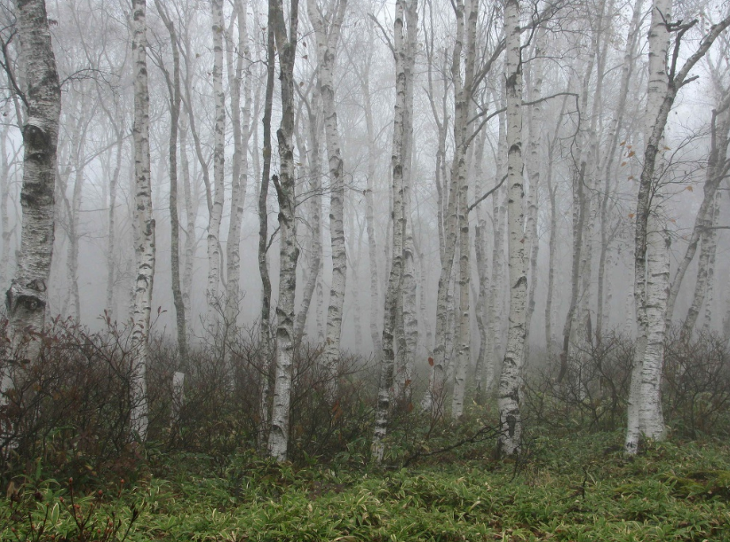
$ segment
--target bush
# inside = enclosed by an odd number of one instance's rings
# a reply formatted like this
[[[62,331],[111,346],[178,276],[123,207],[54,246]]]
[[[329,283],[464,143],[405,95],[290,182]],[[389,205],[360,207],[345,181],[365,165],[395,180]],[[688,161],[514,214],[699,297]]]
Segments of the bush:
[[[570,363],[562,381],[558,382],[557,362],[534,372],[526,377],[525,400],[526,417],[538,424],[554,428],[611,431],[624,428],[625,424],[634,349],[634,342],[617,334],[609,334],[599,343],[587,347],[580,354],[581,361]],[[662,386],[662,401],[666,423],[682,437],[695,438],[701,434],[721,436],[730,436],[730,354],[727,347],[727,339],[717,335],[702,333],[692,340],[683,339],[673,329],[666,337]]]
[[[6,476],[26,472],[28,464],[39,458],[51,477],[75,476],[79,481],[92,479],[108,471],[128,471],[130,461],[135,462],[135,451],[129,442],[130,378],[129,331],[110,324],[105,331],[91,334],[70,320],[55,319],[45,333],[30,339],[41,342],[39,358],[31,362],[25,359],[22,346],[14,349],[9,341],[7,323],[2,329],[3,354],[1,371],[11,380],[3,395],[0,417],[3,429],[0,452]]]
[[[714,435],[726,437],[730,435],[730,417],[728,406],[730,406],[730,353],[727,348],[727,339],[713,334],[702,333],[693,340],[682,340],[677,333],[672,333],[666,343],[664,371],[663,400],[665,416],[676,432],[685,437],[696,438],[699,434]]]

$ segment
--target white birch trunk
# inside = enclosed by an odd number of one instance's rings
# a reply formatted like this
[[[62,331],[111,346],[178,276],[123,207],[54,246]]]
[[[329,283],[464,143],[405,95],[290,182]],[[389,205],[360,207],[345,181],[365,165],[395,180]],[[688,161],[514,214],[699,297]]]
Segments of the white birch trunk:
[[[540,150],[542,138],[542,105],[539,101],[542,97],[543,70],[542,53],[542,43],[545,33],[543,29],[538,29],[535,39],[535,47],[532,55],[534,59],[528,72],[529,78],[527,82],[529,102],[538,102],[530,106],[528,118],[528,132],[529,136],[527,157],[529,188],[527,206],[526,231],[526,252],[529,256],[529,282],[526,321],[525,350],[525,359],[529,361],[531,323],[536,304],[537,268],[539,250],[538,227],[538,216],[539,194],[541,175],[541,161]]]
[[[503,299],[505,247],[505,233],[507,218],[507,191],[505,186],[496,191],[493,197],[493,216],[496,223],[492,255],[492,272],[490,280],[490,288],[488,312],[489,321],[488,344],[487,352],[488,356],[485,379],[485,388],[487,392],[491,391],[495,381],[500,358],[502,357],[502,329]],[[499,120],[500,124],[498,148],[497,169],[498,174],[495,183],[497,183],[505,170],[506,144],[506,126],[505,115],[501,114]]]
[[[666,293],[647,292],[648,279],[655,280],[654,276],[663,276],[665,265],[662,254],[652,255],[653,260],[649,266],[646,258],[650,231],[648,224],[652,211],[650,203],[655,181],[655,168],[661,142],[668,117],[679,89],[687,82],[688,73],[707,52],[715,40],[730,24],[730,16],[712,26],[693,54],[688,57],[680,69],[676,69],[677,58],[671,59],[671,72],[667,74],[666,68],[669,45],[669,31],[666,23],[671,21],[671,0],[655,0],[652,11],[652,19],[649,37],[649,82],[648,86],[646,142],[637,203],[635,242],[635,278],[634,289],[637,317],[638,336],[632,379],[628,425],[625,447],[627,453],[634,454],[638,451],[639,438],[642,432],[653,438],[662,438],[663,423],[658,423],[662,416],[659,401],[653,401],[652,390],[658,390],[661,376],[661,366],[655,368],[657,354],[649,348],[649,340],[658,345],[657,335],[664,332],[665,322],[659,323],[655,320],[660,313],[662,320],[666,318]],[[658,310],[649,304],[648,293],[662,305]],[[646,343],[649,354],[648,368],[644,366],[647,362],[640,347]],[[641,393],[638,397],[635,392],[638,387],[634,380],[641,377]],[[661,242],[652,238],[652,245],[661,247]],[[656,383],[643,382],[655,377]],[[651,288],[661,288],[653,283]]]
[[[469,104],[474,73],[475,54],[469,54],[475,43],[467,41],[471,38],[472,12],[476,16],[476,7],[470,0],[468,6],[461,0],[452,4],[456,17],[457,31],[456,40],[452,55],[451,75],[454,87],[454,154],[452,162],[445,222],[445,244],[442,256],[438,290],[434,355],[434,363],[424,406],[430,408],[432,419],[437,419],[443,415],[445,386],[449,361],[448,333],[450,312],[448,299],[456,249],[459,244],[459,228],[458,209],[459,191],[466,181],[467,136]],[[464,74],[462,79],[462,55],[465,56]]]
[[[682,326],[681,337],[686,340],[690,340],[702,307],[706,304],[708,291],[714,274],[714,255],[717,245],[717,237],[716,232],[713,228],[718,211],[717,199],[720,193],[716,193],[710,204],[710,208],[705,222],[707,226],[701,234],[701,244],[698,262],[698,269],[692,301]]]
[[[329,14],[331,21],[327,26],[323,12],[319,9],[315,0],[308,0],[307,4],[309,17],[315,31],[317,46],[317,79],[324,115],[325,133],[329,164],[330,186],[330,232],[332,255],[332,278],[327,319],[327,331],[323,357],[331,378],[329,392],[333,398],[337,388],[336,377],[340,354],[340,344],[347,273],[347,262],[344,223],[344,164],[341,154],[335,98],[334,79],[334,68],[341,27],[347,5],[347,0],[338,0],[332,4],[334,13]]]
[[[153,215],[150,175],[149,124],[149,99],[146,54],[147,43],[146,32],[146,0],[134,0],[132,16],[133,24],[133,40],[132,47],[134,70],[134,124],[133,129],[135,172],[134,239],[136,274],[132,320],[132,351],[130,379],[131,409],[131,425],[132,437],[142,442],[146,439],[148,416],[146,381],[146,372],[149,355],[149,344],[150,318],[155,262],[155,223]]]
[[[662,439],[665,433],[665,429],[661,405],[660,388],[663,364],[665,331],[666,322],[665,318],[666,306],[669,284],[669,247],[670,241],[665,222],[660,215],[662,209],[658,209],[650,214],[647,236],[647,270],[646,303],[647,336],[642,365],[639,416],[639,426],[643,435],[652,439]]]
[[[383,350],[380,356],[378,394],[371,454],[376,463],[381,463],[386,447],[384,441],[387,432],[395,373],[396,337],[396,328],[403,273],[403,247],[406,224],[403,201],[404,183],[403,175],[405,154],[404,149],[407,114],[404,30],[406,6],[405,0],[397,0],[394,22],[394,45],[393,50],[396,66],[396,99],[394,109],[391,169],[393,210],[392,253],[388,284],[385,297],[382,343]]]
[[[645,136],[646,140],[644,162],[637,201],[636,223],[634,256],[635,266],[634,294],[637,325],[637,339],[629,400],[627,437],[625,443],[626,453],[635,454],[638,450],[639,439],[645,428],[642,422],[657,417],[648,410],[652,407],[644,393],[651,390],[652,383],[649,379],[657,372],[653,366],[645,371],[644,366],[649,340],[649,329],[656,335],[658,325],[650,326],[647,299],[647,256],[649,236],[650,206],[650,192],[655,185],[654,172],[658,151],[671,104],[665,105],[665,97],[670,94],[666,69],[667,54],[669,46],[669,31],[665,23],[671,20],[672,0],[653,0],[649,37],[649,73]],[[656,364],[656,353],[652,350],[649,354],[652,363]],[[658,242],[653,238],[655,247]],[[654,310],[651,315],[657,316]],[[640,384],[635,381],[638,377]]]
[[[21,241],[16,273],[6,294],[6,304],[10,323],[16,335],[20,335],[27,327],[39,332],[43,329],[54,236],[54,190],[56,170],[56,157],[61,100],[61,93],[44,1],[36,0],[18,3],[15,11],[20,49],[20,61],[25,75],[24,90],[27,110],[24,116],[23,133],[24,154],[23,163],[23,179],[20,198],[22,212]]]
[[[18,2],[15,11],[18,36],[20,43],[20,64],[25,73],[24,90],[27,109],[24,115],[19,114],[17,119],[24,118],[22,128],[24,151],[21,196],[22,221],[20,247],[15,275],[6,294],[6,307],[14,345],[19,345],[30,339],[27,335],[27,330],[43,332],[54,237],[54,191],[56,171],[59,120],[61,105],[61,92],[44,0]],[[24,356],[32,361],[40,354],[41,342],[37,340],[28,343]],[[0,374],[0,396],[4,401],[5,394],[12,386],[12,374]],[[8,247],[9,240],[3,240]]]
[[[272,155],[271,130],[276,57],[275,34],[274,28],[280,4],[275,0],[268,0],[268,20],[266,58],[266,82],[264,102],[262,145],[262,155],[263,161],[258,196],[258,208],[259,230],[257,255],[259,274],[262,282],[261,303],[259,323],[260,328],[259,339],[261,343],[261,356],[260,411],[261,421],[259,425],[258,445],[261,450],[268,449],[271,430],[270,425],[270,416],[271,374],[273,351],[270,316],[272,289],[269,272],[267,252],[268,234],[268,200]],[[282,445],[286,447],[286,439]],[[288,412],[286,419],[288,425]]]
[[[116,210],[115,212],[118,185],[122,162],[122,154],[124,139],[118,129],[115,129],[117,138],[115,164],[114,171],[110,179],[109,188],[109,202],[107,234],[108,240],[108,247],[106,256],[107,262],[107,276],[105,309],[109,318],[113,318],[115,313],[115,303],[114,299],[115,285],[115,271],[117,258],[116,249]]]
[[[471,273],[470,258],[470,244],[468,210],[468,174],[470,167],[467,143],[463,140],[463,157],[460,162],[458,171],[459,179],[457,208],[459,235],[459,307],[457,351],[457,364],[454,376],[454,387],[452,399],[452,419],[459,419],[463,413],[467,368],[470,364],[471,342],[470,295],[470,277]],[[476,58],[476,34],[478,14],[478,1],[469,1],[464,4],[465,13],[466,47],[464,89],[466,100],[465,114],[468,119],[470,115],[471,88]],[[469,131],[465,125],[461,137],[466,138]]]
[[[320,142],[319,138],[321,131],[320,98],[319,93],[315,88],[310,103],[306,104],[308,112],[309,150],[307,154],[309,174],[309,196],[307,201],[309,218],[308,222],[311,230],[311,253],[309,265],[309,274],[305,283],[301,308],[297,316],[295,328],[295,335],[297,342],[300,342],[305,332],[305,327],[310,307],[320,277],[320,271],[322,266],[323,252],[321,217],[322,217],[322,189],[320,155]]]
[[[81,207],[84,182],[84,142],[86,135],[85,129],[79,134],[80,138],[75,144],[73,163],[74,173],[74,184],[71,201],[68,207],[69,214],[67,224],[69,241],[67,255],[67,263],[69,286],[69,293],[72,307],[71,314],[76,322],[80,323],[81,310],[78,280],[79,256],[79,241],[80,237],[79,224],[79,218]],[[79,118],[79,123],[83,122]]]
[[[276,370],[269,440],[269,452],[272,458],[280,462],[287,460],[294,349],[295,341],[294,330],[296,279],[296,269],[299,252],[296,239],[295,194],[295,177],[293,147],[294,117],[294,77],[293,73],[296,53],[298,17],[297,0],[292,0],[288,36],[282,7],[279,0],[269,0],[276,3],[275,9],[270,9],[270,18],[273,14],[275,19],[268,22],[273,26],[279,58],[280,70],[282,118],[277,135],[279,149],[280,177],[273,176],[279,204],[280,265],[279,280],[279,297],[277,307]]]
[[[413,0],[405,5],[406,29],[404,48],[403,68],[405,75],[405,94],[403,123],[403,192],[403,214],[405,218],[405,227],[403,243],[403,271],[401,289],[399,297],[400,306],[398,315],[399,327],[397,333],[398,353],[395,396],[402,400],[408,399],[410,394],[408,387],[413,378],[418,337],[418,324],[416,300],[417,287],[415,273],[415,246],[413,234],[412,211],[412,204],[414,180],[412,173],[413,153],[414,148],[413,115],[415,56],[417,52],[417,33],[418,27],[417,0]]]
[[[478,282],[478,292],[475,311],[480,340],[479,351],[476,359],[475,370],[475,399],[478,404],[483,404],[485,393],[485,382],[488,354],[488,321],[487,304],[489,280],[487,272],[489,267],[486,254],[487,246],[486,236],[487,222],[483,205],[478,205],[476,209],[477,221],[474,238],[477,278]],[[475,191],[478,196],[485,191],[484,186],[483,155],[486,136],[485,132],[476,138],[474,158],[475,180]],[[491,382],[494,377],[492,371]]]
[[[374,204],[374,187],[375,183],[377,151],[376,146],[376,135],[373,118],[373,111],[370,87],[370,62],[368,62],[361,77],[361,88],[363,95],[368,142],[368,154],[366,188],[364,192],[366,207],[366,225],[368,241],[368,250],[370,279],[369,283],[370,289],[370,296],[369,325],[373,351],[376,355],[382,350],[382,346],[378,323],[380,298],[377,250],[377,241],[375,233]],[[372,23],[368,29],[372,31]]]
[[[10,125],[11,124],[7,123],[0,126],[0,234],[2,238],[2,251],[0,255],[0,288],[6,288],[8,281],[8,266],[10,258],[10,249],[12,241],[12,231],[10,227],[9,212],[8,208],[10,181],[10,162],[13,160],[8,160],[7,137]]]
[[[179,140],[181,174],[183,187],[186,224],[184,250],[185,255],[182,276],[182,289],[183,303],[186,314],[192,314],[191,292],[192,288],[194,265],[197,242],[195,225],[197,220],[198,208],[196,193],[191,184],[188,155],[187,140],[188,124],[186,114],[182,113],[180,121]]]
[[[500,422],[499,452],[505,456],[517,455],[521,451],[522,427],[520,404],[525,333],[527,282],[526,276],[523,214],[523,161],[521,148],[522,116],[522,77],[519,11],[519,0],[506,0],[504,7],[504,24],[506,44],[505,70],[506,74],[507,122],[506,134],[508,153],[507,169],[509,197],[508,208],[508,235],[510,302],[507,344],[499,386],[498,402]]]
[[[231,340],[238,328],[238,316],[240,312],[240,250],[241,228],[247,186],[249,143],[251,133],[251,104],[252,98],[250,62],[250,54],[248,43],[246,8],[242,0],[236,0],[234,4],[235,14],[238,19],[238,38],[235,46],[231,35],[229,39],[229,57],[235,55],[235,63],[230,59],[228,63],[231,104],[231,122],[233,129],[234,151],[232,165],[231,209],[226,248],[226,286],[225,325],[227,342]],[[241,93],[243,85],[243,108],[241,108]],[[244,70],[244,61],[247,65]]]
[[[176,31],[173,23],[160,0],[155,0],[156,8],[168,31],[171,43],[173,63],[173,72],[171,76],[165,67],[163,69],[168,89],[170,104],[170,134],[168,147],[169,157],[169,171],[170,185],[169,202],[171,241],[170,245],[171,285],[176,316],[176,325],[178,349],[182,363],[186,364],[188,359],[186,315],[180,278],[180,268],[178,194],[178,146],[179,120],[181,107],[180,66],[179,51]]]
[[[211,0],[212,16],[212,29],[214,60],[212,72],[215,107],[215,124],[214,128],[212,205],[210,211],[207,239],[208,268],[208,278],[206,296],[208,306],[207,319],[207,324],[214,332],[219,322],[222,306],[219,291],[221,267],[221,253],[220,230],[224,201],[225,149],[225,103],[223,87],[223,35],[225,31],[224,25],[222,0]]]
[[[713,224],[708,242],[709,255],[708,266],[707,281],[704,307],[705,307],[703,324],[701,329],[705,333],[710,333],[712,329],[712,316],[715,305],[715,300],[714,296],[715,290],[714,286],[716,281],[714,280],[717,249],[718,230],[716,229],[718,219],[720,215],[720,203],[723,192],[718,192],[715,199],[715,206],[713,216]]]

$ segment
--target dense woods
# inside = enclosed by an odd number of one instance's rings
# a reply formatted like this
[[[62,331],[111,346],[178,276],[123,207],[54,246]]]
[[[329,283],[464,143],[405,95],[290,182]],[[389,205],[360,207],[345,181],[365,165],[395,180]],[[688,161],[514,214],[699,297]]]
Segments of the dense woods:
[[[153,450],[227,457],[240,451],[279,462],[405,466],[456,451],[523,462],[537,433],[566,436],[598,431],[621,436],[621,454],[636,456],[672,434],[680,438],[730,435],[730,290],[728,147],[730,140],[730,13],[722,2],[671,0],[451,0],[286,0],[66,1],[0,1],[0,125],[0,285],[7,291],[1,359],[0,451],[8,482],[41,460],[51,476],[119,473]]]

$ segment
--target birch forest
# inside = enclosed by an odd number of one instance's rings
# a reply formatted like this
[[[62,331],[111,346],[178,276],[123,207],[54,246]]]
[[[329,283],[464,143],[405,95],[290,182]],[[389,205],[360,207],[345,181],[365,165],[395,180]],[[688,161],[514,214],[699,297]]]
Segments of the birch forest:
[[[0,361],[0,452],[8,474],[32,458],[85,455],[89,470],[152,447],[195,453],[249,449],[278,463],[362,457],[363,465],[404,465],[480,443],[496,458],[522,461],[538,433],[614,432],[622,456],[632,457],[673,436],[730,435],[730,32],[728,3],[711,0],[1,0],[0,5],[0,284],[6,293]]]

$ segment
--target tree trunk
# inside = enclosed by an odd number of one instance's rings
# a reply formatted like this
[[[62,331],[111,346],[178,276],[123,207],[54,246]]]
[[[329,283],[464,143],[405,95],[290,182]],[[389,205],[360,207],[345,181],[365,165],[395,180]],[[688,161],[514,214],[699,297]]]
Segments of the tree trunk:
[[[15,13],[20,49],[20,62],[25,71],[24,100],[27,108],[22,129],[24,151],[22,184],[20,198],[22,213],[21,238],[16,271],[6,295],[6,307],[15,346],[29,339],[28,331],[39,333],[43,331],[54,238],[54,193],[57,155],[58,131],[61,103],[61,92],[44,0],[17,2]],[[40,340],[29,343],[25,355],[32,360],[40,353]],[[3,374],[0,393],[5,393],[11,385],[10,375]]]
[[[717,203],[719,193],[715,193],[714,197],[710,202],[706,217],[703,221],[703,230],[701,234],[701,244],[698,265],[698,271],[692,301],[682,326],[680,335],[685,340],[690,340],[701,310],[706,300],[707,294],[710,289],[714,271],[714,256],[717,246],[717,230],[713,229],[716,221],[719,209]]]
[[[488,271],[486,230],[487,226],[486,216],[483,205],[476,206],[477,221],[474,237],[477,277],[478,277],[478,292],[475,310],[480,340],[480,344],[475,366],[475,400],[477,404],[483,404],[486,393],[485,385],[489,343],[488,338],[488,321],[487,304],[489,280]],[[481,194],[485,191],[484,187],[483,156],[486,136],[484,132],[480,137],[476,138],[474,158],[475,178],[475,191],[477,195]],[[494,376],[492,371],[491,380],[493,381]]]
[[[520,454],[522,442],[521,397],[523,357],[524,352],[527,282],[525,263],[525,251],[523,227],[523,161],[521,148],[522,114],[522,70],[519,13],[519,0],[505,0],[504,26],[506,45],[505,69],[506,73],[507,125],[507,141],[508,155],[507,168],[509,197],[508,206],[508,235],[510,302],[507,344],[499,386],[498,401],[500,420],[499,452],[505,456]]]
[[[212,203],[210,210],[207,239],[208,266],[209,264],[206,295],[208,307],[207,318],[207,324],[214,332],[219,321],[222,308],[219,292],[221,265],[221,253],[220,230],[224,200],[225,150],[225,100],[223,88],[223,35],[225,31],[224,26],[222,0],[211,0],[212,16],[212,26],[214,61],[212,71],[213,89],[215,104],[215,118],[213,156],[213,184],[211,197]]]
[[[146,438],[148,419],[148,411],[146,385],[146,372],[149,355],[148,342],[149,338],[151,305],[155,263],[155,221],[153,216],[150,174],[149,123],[149,100],[146,52],[147,47],[146,28],[146,0],[133,0],[133,41],[132,46],[134,70],[134,122],[133,129],[135,172],[135,201],[133,222],[134,227],[136,273],[132,321],[133,327],[132,336],[131,397],[132,404],[131,429],[133,438],[143,442]]]
[[[329,399],[333,398],[337,388],[336,377],[340,354],[340,344],[347,273],[347,262],[344,225],[344,164],[341,154],[335,98],[334,80],[333,76],[340,31],[347,5],[347,0],[336,0],[332,5],[333,13],[328,14],[331,21],[327,25],[323,11],[316,5],[316,0],[308,0],[308,14],[315,31],[317,46],[317,82],[324,114],[325,133],[329,164],[330,186],[330,232],[332,255],[332,279],[327,317],[327,332],[323,355],[325,365],[329,373]]]
[[[309,143],[310,148],[308,153],[309,183],[309,196],[308,200],[309,218],[312,239],[311,248],[311,259],[309,267],[309,272],[303,291],[302,305],[296,319],[295,336],[297,343],[301,342],[305,332],[306,323],[312,299],[314,296],[318,281],[321,277],[319,272],[322,265],[322,251],[323,253],[321,220],[322,212],[322,192],[319,136],[322,130],[319,99],[319,92],[315,89],[310,103],[306,103],[308,115]]]
[[[596,315],[596,332],[599,338],[603,335],[605,324],[604,312],[609,300],[604,298],[604,289],[609,290],[605,285],[606,281],[606,264],[608,260],[609,246],[614,233],[609,234],[609,202],[611,207],[615,207],[615,198],[611,191],[611,180],[615,183],[613,167],[619,146],[619,141],[624,123],[629,95],[629,85],[633,71],[638,39],[640,34],[644,0],[636,0],[633,9],[632,19],[627,35],[624,53],[624,60],[621,70],[621,79],[618,105],[609,129],[609,148],[606,154],[602,173],[604,180],[604,190],[601,203],[601,250],[599,258],[598,279],[598,297]]]
[[[456,16],[457,28],[456,40],[452,56],[451,74],[454,86],[455,107],[454,122],[454,154],[452,162],[445,226],[445,242],[438,287],[437,302],[435,343],[432,372],[424,406],[430,407],[432,419],[437,419],[443,415],[445,385],[449,363],[447,341],[449,314],[448,292],[451,281],[456,248],[459,243],[458,234],[459,230],[458,209],[459,191],[466,182],[467,133],[470,102],[474,72],[475,53],[470,49],[476,47],[476,43],[467,41],[471,36],[472,12],[476,17],[476,6],[469,0],[468,10],[462,0],[452,3]],[[463,81],[461,73],[462,51],[466,45],[466,61]],[[467,35],[467,23],[470,27]]]
[[[242,0],[236,0],[234,4],[235,13],[238,19],[238,39],[234,46],[233,36],[229,37],[228,49],[229,83],[231,99],[231,123],[233,127],[234,150],[232,164],[231,210],[226,248],[226,287],[224,325],[226,336],[226,343],[230,342],[238,329],[238,316],[240,312],[240,238],[248,175],[248,144],[250,137],[251,107],[251,74],[248,66],[244,71],[244,62],[249,62],[250,54],[248,44],[246,8]],[[243,108],[241,110],[241,87],[243,83]],[[235,53],[235,64],[231,58]]]
[[[270,396],[271,359],[273,355],[270,316],[272,288],[269,273],[267,254],[268,248],[268,195],[272,154],[271,137],[271,129],[275,67],[275,40],[273,27],[276,14],[278,0],[269,0],[269,22],[267,32],[267,73],[264,103],[263,128],[263,147],[262,152],[263,158],[261,182],[259,189],[258,200],[259,233],[258,242],[258,264],[259,272],[262,282],[262,293],[260,319],[261,363],[261,404],[260,408],[261,420],[259,434],[259,446],[263,448],[264,441],[268,439],[270,414],[269,404]]]
[[[405,75],[405,93],[403,123],[402,169],[403,189],[403,208],[404,224],[402,281],[399,295],[398,326],[396,333],[397,352],[394,396],[402,401],[406,400],[415,367],[415,354],[418,342],[418,323],[416,301],[417,287],[415,273],[415,245],[414,241],[412,215],[413,181],[412,168],[414,143],[413,122],[414,76],[418,25],[417,0],[413,0],[405,5],[406,33],[404,46],[403,67]]]
[[[703,200],[699,208],[684,257],[680,262],[671,285],[667,305],[667,326],[671,325],[672,318],[677,297],[685,274],[696,253],[699,243],[708,235],[712,222],[710,216],[713,201],[720,183],[725,176],[730,165],[727,159],[727,152],[730,141],[728,134],[730,127],[730,93],[722,99],[717,110],[713,110],[711,125],[711,134],[710,151],[707,161],[705,180],[703,187]],[[707,269],[701,263],[698,268],[698,282]],[[690,312],[685,320],[684,327],[692,313]]]
[[[299,252],[296,241],[295,198],[295,176],[292,138],[294,129],[294,69],[297,39],[298,13],[298,0],[291,0],[289,32],[288,37],[281,0],[269,0],[275,6],[269,10],[273,18],[269,23],[273,28],[279,57],[280,71],[282,117],[277,136],[279,149],[280,177],[273,176],[279,204],[280,264],[279,300],[277,306],[276,371],[269,441],[269,452],[272,458],[280,462],[287,460],[294,346],[294,319],[297,261]]]
[[[170,184],[169,204],[171,235],[171,285],[176,315],[176,325],[178,348],[182,365],[186,365],[188,357],[187,340],[186,317],[180,278],[179,220],[178,209],[178,168],[177,151],[181,103],[179,51],[175,27],[164,6],[160,0],[154,0],[157,10],[168,31],[172,51],[173,67],[172,78],[166,69],[164,69],[170,100],[169,172]]]
[[[536,307],[537,268],[539,249],[538,226],[539,194],[541,175],[541,161],[540,150],[542,139],[542,124],[543,120],[542,105],[539,101],[542,97],[543,69],[542,50],[545,33],[544,29],[538,29],[535,38],[535,46],[531,56],[535,59],[530,63],[532,67],[528,72],[529,78],[526,82],[528,87],[528,94],[530,102],[539,102],[529,107],[528,124],[528,169],[529,189],[527,207],[526,230],[526,252],[529,256],[529,282],[526,321],[525,350],[524,357],[529,363],[531,321]]]
[[[661,142],[668,117],[679,89],[693,79],[687,79],[688,72],[706,53],[714,41],[730,24],[730,16],[710,28],[697,49],[684,63],[680,69],[676,69],[680,43],[675,44],[673,55],[669,62],[670,70],[667,74],[667,54],[669,47],[669,32],[667,21],[671,22],[671,0],[655,0],[653,5],[649,44],[649,80],[648,85],[646,141],[637,202],[634,257],[635,263],[634,292],[637,316],[638,338],[632,376],[628,423],[625,447],[628,454],[635,454],[638,450],[639,438],[642,433],[650,438],[660,438],[665,434],[660,402],[657,400],[660,381],[663,350],[659,346],[659,338],[664,336],[666,312],[666,292],[658,291],[667,287],[668,267],[663,251],[668,248],[658,238],[661,225],[648,228],[652,213],[651,200],[660,196],[656,187],[655,170]],[[655,251],[647,262],[648,247]],[[680,41],[685,31],[678,32],[676,39]],[[650,301],[660,306],[650,305]]]
[[[406,154],[405,150],[408,115],[407,110],[407,96],[406,49],[404,27],[411,22],[404,19],[407,9],[406,0],[397,0],[394,22],[393,54],[395,58],[396,82],[396,98],[394,110],[391,169],[393,211],[392,218],[392,255],[389,276],[384,305],[384,316],[382,340],[382,350],[380,354],[378,394],[371,454],[376,463],[382,462],[385,450],[384,439],[387,433],[395,373],[396,339],[396,327],[400,303],[403,272],[403,252],[407,218],[404,212],[403,198],[404,186],[403,174]]]
[[[559,141],[560,126],[563,122],[567,101],[567,97],[563,100],[556,125],[551,138],[547,147],[547,169],[545,178],[550,204],[550,237],[548,251],[548,277],[545,313],[545,326],[546,348],[549,360],[553,362],[555,354],[555,343],[552,330],[553,316],[553,301],[555,278],[556,257],[558,242],[557,236],[558,224],[557,192],[558,186],[553,186],[553,178],[556,149]]]
[[[374,185],[375,181],[377,152],[376,147],[376,136],[373,118],[373,111],[370,87],[370,64],[372,60],[372,49],[361,78],[361,88],[363,95],[365,117],[368,141],[368,153],[366,187],[364,192],[366,207],[366,225],[368,241],[368,249],[370,280],[369,285],[370,289],[369,296],[370,303],[369,318],[369,325],[373,351],[377,355],[381,352],[382,346],[378,323],[379,307],[380,302],[378,265],[377,254],[377,240],[375,234],[374,203]],[[372,40],[372,22],[368,28]]]
[[[116,248],[116,210],[115,212],[118,185],[122,162],[122,155],[124,140],[120,132],[117,128],[116,130],[117,141],[116,146],[116,154],[114,171],[110,179],[109,188],[109,201],[108,222],[107,237],[108,235],[107,268],[106,301],[105,308],[108,318],[113,318],[115,313],[114,291],[115,281],[115,272],[117,259]]]

